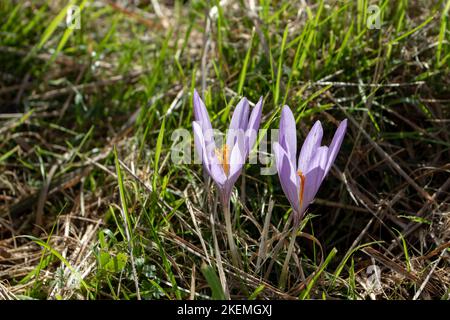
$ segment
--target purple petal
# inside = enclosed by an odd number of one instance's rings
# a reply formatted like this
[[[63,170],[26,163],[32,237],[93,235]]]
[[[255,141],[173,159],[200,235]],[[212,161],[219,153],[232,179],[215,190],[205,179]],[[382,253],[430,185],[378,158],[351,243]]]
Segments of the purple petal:
[[[308,166],[313,157],[317,150],[320,146],[322,140],[323,134],[323,130],[320,121],[316,121],[314,125],[308,134],[302,146],[298,162],[298,168],[304,172],[308,172]]]
[[[299,189],[297,176],[293,165],[290,161],[289,156],[279,143],[275,142],[273,146],[274,147],[274,151],[277,169],[281,185],[283,190],[293,209],[297,212],[299,209]]]
[[[303,194],[303,199],[300,211],[302,215],[309,205],[313,200],[318,191],[323,179],[324,174],[327,161],[328,151],[328,147],[324,146],[318,148],[311,161],[308,172],[304,173],[305,177],[304,187]]]
[[[216,183],[221,187],[223,186],[227,179],[224,169],[217,156],[215,150],[210,150],[212,151],[208,152],[208,146],[206,146],[205,154],[206,152],[208,159],[208,161],[209,169],[211,173],[211,176]]]
[[[230,187],[232,187],[238,178],[241,173],[245,160],[245,153],[244,146],[245,145],[236,143],[233,148],[231,152],[229,163],[230,167],[230,170],[227,183],[231,185]]]
[[[194,142],[196,149],[197,152],[206,171],[207,171],[208,175],[212,176],[210,171],[209,164],[209,158],[207,155],[205,144],[204,136],[199,123],[195,121],[194,121],[192,125],[193,125],[194,135]]]
[[[238,104],[235,109],[233,113],[229,128],[226,142],[228,146],[233,146],[236,138],[233,132],[240,131],[246,131],[248,122],[249,106],[247,98],[243,98]]]
[[[196,151],[202,162],[203,164],[203,150],[205,149],[204,144],[204,139],[203,132],[202,132],[200,124],[196,121],[193,121],[192,123],[194,134],[194,143],[196,150]]]
[[[329,147],[328,158],[328,160],[325,169],[324,177],[326,176],[331,168],[332,164],[333,164],[340,149],[347,127],[347,119],[344,119],[340,124],[337,130],[336,131],[331,143]]]
[[[204,136],[199,123],[193,121],[194,137],[194,142],[198,153],[201,157],[203,166],[206,171],[211,178],[221,187],[223,186],[227,178],[224,172],[223,168],[219,162],[216,155],[213,153],[209,153],[205,144]]]
[[[216,158],[215,154],[213,159],[209,159],[211,160],[209,171],[210,169],[211,176],[215,182],[216,182],[219,187],[223,188],[227,180],[227,178],[225,174],[222,166],[218,161],[214,161],[214,158],[217,159],[217,156]]]
[[[248,154],[253,147],[255,142],[257,138],[257,134],[260,126],[260,124],[262,113],[262,104],[263,100],[261,96],[258,102],[253,109],[251,113],[247,128],[245,135],[246,135],[246,153]]]
[[[318,148],[317,148],[315,153],[314,153],[312,158],[308,165],[309,169],[307,172],[317,167],[320,167],[324,172],[325,170],[328,158],[329,148],[326,146],[322,146]]]
[[[296,131],[296,124],[295,119],[291,110],[288,106],[284,106],[281,113],[280,124],[279,142],[281,146],[287,153],[291,163],[295,169],[296,159],[297,142]]]
[[[230,156],[231,156],[233,149],[237,144],[242,152],[242,156],[246,159],[245,146],[246,145],[245,141],[246,135],[245,137],[246,132],[244,130],[240,129],[229,129],[227,133],[227,142],[230,152]],[[228,143],[229,142],[231,142],[231,144]]]
[[[194,104],[194,117],[196,121],[200,124],[201,129],[203,133],[205,144],[208,150],[215,150],[214,131],[213,131],[209,116],[205,106],[203,102],[197,92],[194,88],[193,106]]]
[[[194,89],[193,103],[195,120],[199,122],[203,131],[208,130],[212,130],[212,127],[210,119],[207,111],[206,108],[197,91]]]
[[[319,167],[315,167],[315,168],[309,171],[305,176],[305,182],[302,201],[300,210],[299,211],[300,215],[304,215],[303,214],[313,200],[317,192],[319,186],[321,185],[317,183],[318,176],[322,177],[323,175],[323,170]]]

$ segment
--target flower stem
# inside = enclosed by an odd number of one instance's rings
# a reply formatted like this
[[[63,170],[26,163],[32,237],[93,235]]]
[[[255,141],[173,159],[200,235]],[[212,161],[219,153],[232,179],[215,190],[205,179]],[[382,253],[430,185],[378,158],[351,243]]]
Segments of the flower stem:
[[[233,234],[231,219],[230,206],[230,197],[225,195],[223,195],[221,200],[224,214],[226,231],[232,258],[233,266],[239,268],[240,266],[240,261],[236,246],[234,241]]]
[[[291,238],[286,256],[282,269],[281,276],[280,275],[279,289],[284,290],[286,284],[287,276],[289,268],[289,262],[293,252],[295,246],[295,242],[297,234],[298,228],[298,224],[294,222],[294,226],[291,234]]]
[[[219,275],[219,278],[223,289],[225,297],[225,299],[229,300],[230,296],[228,286],[225,275],[219,247],[215,228],[215,222],[217,219],[217,196],[216,196],[212,214],[210,216],[210,220],[212,229],[213,241],[214,245],[218,271]]]

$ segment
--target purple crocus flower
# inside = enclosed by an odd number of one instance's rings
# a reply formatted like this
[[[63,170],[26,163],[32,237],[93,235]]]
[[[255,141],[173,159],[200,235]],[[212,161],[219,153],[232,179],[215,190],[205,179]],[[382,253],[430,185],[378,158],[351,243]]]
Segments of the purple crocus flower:
[[[214,181],[218,187],[223,198],[229,199],[233,187],[241,172],[246,159],[256,140],[261,118],[262,110],[262,96],[253,109],[249,118],[249,104],[246,98],[241,99],[233,113],[229,129],[227,133],[226,142],[219,148],[217,148],[214,139],[212,126],[205,106],[195,89],[193,100],[195,121],[193,122],[194,136],[194,140],[197,152],[201,156],[203,165],[207,173]]]
[[[288,106],[284,106],[281,115],[279,133],[279,141],[274,143],[274,151],[278,174],[282,188],[288,199],[294,211],[294,224],[297,226],[301,218],[309,205],[313,200],[320,186],[333,164],[340,149],[347,127],[347,120],[342,121],[335,133],[330,146],[321,146],[323,131],[320,121],[316,122],[305,139],[297,163],[296,154],[297,147],[296,130],[296,122],[291,110]]]

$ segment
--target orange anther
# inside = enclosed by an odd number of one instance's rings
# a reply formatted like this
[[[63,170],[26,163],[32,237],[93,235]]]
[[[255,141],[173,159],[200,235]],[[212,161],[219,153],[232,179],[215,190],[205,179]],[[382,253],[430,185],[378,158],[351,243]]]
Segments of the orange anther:
[[[300,178],[300,182],[301,186],[299,193],[300,208],[302,205],[303,201],[304,191],[305,181],[306,179],[301,170],[299,170],[298,169],[297,174]]]
[[[230,175],[229,174],[230,166],[230,154],[228,145],[226,143],[221,147],[223,148],[216,148],[215,152],[217,157],[218,157],[219,162],[222,166],[226,176]]]

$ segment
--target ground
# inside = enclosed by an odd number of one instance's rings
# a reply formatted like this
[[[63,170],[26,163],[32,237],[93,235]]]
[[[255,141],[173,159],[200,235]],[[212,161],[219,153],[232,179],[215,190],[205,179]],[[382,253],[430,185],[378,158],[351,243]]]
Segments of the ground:
[[[0,7],[0,298],[21,299],[299,299],[450,299],[450,192],[450,89],[450,60],[449,1],[330,0],[228,1],[119,1],[115,0],[33,1],[1,1]],[[217,203],[217,190],[199,164],[174,162],[171,154],[178,142],[173,136],[180,128],[192,132],[194,88],[203,97],[214,127],[225,131],[236,103],[244,96],[254,103],[263,96],[262,129],[278,129],[281,107],[288,104],[296,115],[299,145],[316,120],[320,120],[325,130],[324,143],[329,144],[336,127],[344,119],[348,119],[348,129],[336,162],[305,217],[297,238],[284,287],[280,280],[291,237],[289,219],[292,211],[279,183],[278,175],[262,175],[261,168],[269,164],[247,164],[233,191],[231,203],[233,233],[242,267],[236,268],[229,250],[221,208]],[[73,20],[67,19],[67,11],[73,12]],[[194,153],[193,140],[187,146]]]

